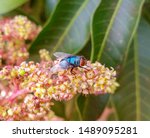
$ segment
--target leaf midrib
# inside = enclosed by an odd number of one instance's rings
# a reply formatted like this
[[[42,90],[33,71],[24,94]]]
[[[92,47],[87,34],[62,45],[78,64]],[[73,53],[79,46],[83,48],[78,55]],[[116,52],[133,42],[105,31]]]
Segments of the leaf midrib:
[[[128,53],[130,46],[130,45],[135,34],[138,27],[138,25],[140,21],[141,13],[143,5],[145,0],[142,0],[138,13],[138,15],[136,16],[138,16],[137,20],[135,24],[135,26],[132,33],[130,38],[127,44],[127,48],[125,49],[125,53],[123,63],[122,67],[123,66],[124,67],[127,59]]]
[[[76,19],[84,8],[87,4],[89,1],[90,0],[85,0],[74,16],[68,25],[68,27],[66,27],[64,32],[61,36],[57,43],[55,44],[54,48],[50,51],[50,55],[52,55],[61,44],[68,32]]]
[[[100,59],[104,50],[104,48],[106,44],[107,39],[109,35],[111,29],[115,19],[119,9],[122,2],[122,0],[119,0],[115,10],[110,21],[109,25],[108,26],[103,40],[98,54],[97,60],[101,60]]]
[[[137,39],[135,35],[134,42],[134,61],[135,65],[134,63],[135,73],[135,89],[136,105],[136,118],[137,122],[139,120],[141,120],[141,108],[140,101],[141,103],[140,94],[140,86],[139,73],[139,69],[138,54],[138,48]],[[145,0],[142,0],[141,2],[140,9],[139,9],[137,21],[136,21],[134,29],[132,33],[129,41],[128,42],[124,58],[123,63],[123,67],[125,66],[129,50],[130,46],[130,45],[135,34],[140,20],[142,8]]]
[[[134,46],[133,44],[134,48],[134,63],[135,77],[135,90],[136,104],[136,120],[139,121],[141,120],[141,111],[140,100],[141,102],[140,95],[140,87],[139,72],[139,66],[138,51],[137,37],[135,34],[134,42]]]

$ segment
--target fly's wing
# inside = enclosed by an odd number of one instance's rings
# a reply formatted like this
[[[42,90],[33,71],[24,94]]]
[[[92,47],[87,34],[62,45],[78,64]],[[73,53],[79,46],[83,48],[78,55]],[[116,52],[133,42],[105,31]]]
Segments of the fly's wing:
[[[63,60],[58,64],[60,65],[62,69],[67,69],[73,66],[65,60]]]
[[[55,52],[53,55],[57,58],[58,58],[62,59],[68,57],[73,55],[62,52]]]
[[[61,61],[57,64],[53,66],[50,70],[53,74],[54,73],[67,69],[71,67],[73,67],[73,66],[69,64],[66,60],[63,60]]]
[[[55,73],[63,70],[63,68],[58,64],[57,64],[53,66],[50,70],[52,73]]]

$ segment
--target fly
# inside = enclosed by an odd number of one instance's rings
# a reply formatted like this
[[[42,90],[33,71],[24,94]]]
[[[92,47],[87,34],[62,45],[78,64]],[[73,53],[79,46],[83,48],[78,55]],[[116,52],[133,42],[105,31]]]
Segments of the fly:
[[[74,74],[73,71],[74,68],[79,67],[86,69],[87,68],[82,67],[85,66],[87,63],[87,61],[85,57],[83,56],[78,56],[65,53],[61,52],[55,52],[54,55],[58,60],[59,61],[58,64],[54,65],[51,69],[52,72],[57,72],[61,70],[70,69],[71,69],[71,73]]]

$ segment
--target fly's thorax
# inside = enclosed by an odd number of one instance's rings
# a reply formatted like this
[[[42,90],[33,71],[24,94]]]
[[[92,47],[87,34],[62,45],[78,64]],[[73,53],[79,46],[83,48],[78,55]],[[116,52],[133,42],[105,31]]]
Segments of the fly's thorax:
[[[67,57],[66,60],[69,64],[75,67],[76,67],[80,66],[80,56],[69,56],[71,57]]]

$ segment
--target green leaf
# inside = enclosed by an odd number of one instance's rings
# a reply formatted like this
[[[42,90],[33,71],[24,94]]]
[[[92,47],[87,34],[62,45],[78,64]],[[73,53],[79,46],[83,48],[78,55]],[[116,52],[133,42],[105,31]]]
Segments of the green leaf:
[[[121,74],[119,79],[120,87],[116,93],[112,98],[113,107],[115,108],[116,112],[115,112],[117,121],[118,120],[150,120],[150,99],[149,101],[150,95],[150,55],[149,57],[150,49],[150,38],[149,40],[150,32],[150,25],[144,20],[142,20],[139,27],[138,32],[136,37],[135,35],[134,41],[129,50],[129,53],[123,70]]]
[[[145,2],[144,7],[143,5],[142,15],[150,24],[150,3]],[[149,1],[150,1],[150,0],[149,0]]]
[[[34,0],[36,1],[31,1],[30,4],[32,6],[28,7],[31,8],[30,12],[28,14],[31,16],[37,21],[41,23],[42,23],[42,19],[44,19],[44,14],[43,16],[44,10],[43,12],[44,8],[44,4],[46,4],[44,2],[46,1],[38,0]]]
[[[70,0],[72,1],[66,0],[60,0],[56,8],[49,19],[45,25],[43,29],[31,46],[30,49],[30,53],[36,55],[41,48],[45,48],[49,50],[51,55],[56,51],[62,51],[70,53],[76,53],[82,49],[89,39],[90,33],[89,25],[90,23],[90,19],[100,0]]]
[[[127,53],[128,50],[127,50],[131,43],[131,41],[135,33],[136,29],[138,25],[139,19],[144,1],[145,0],[103,0],[97,9],[93,17],[93,22],[91,26],[92,36],[92,53],[91,60],[95,61],[96,60],[100,60],[107,65],[115,66],[122,62]]]
[[[59,116],[60,117],[65,118],[65,106],[64,102],[60,101],[62,102],[58,101],[53,101],[54,105],[52,107],[51,105],[51,110],[54,111],[55,115]]]
[[[8,12],[20,6],[26,2],[28,1],[26,0],[0,0],[0,14],[3,14]]]
[[[92,37],[92,52],[91,59],[92,61],[99,60],[108,66],[113,66],[115,67],[123,61],[123,57],[124,57],[131,42],[132,38],[135,33],[137,26],[139,22],[140,15],[142,8],[143,2],[145,1],[139,0],[110,0],[106,0],[101,2],[101,3],[95,12],[93,17],[93,21],[91,25]],[[103,103],[104,108],[107,103],[107,98],[104,105]]]
[[[81,121],[82,121],[82,116],[77,102],[78,100],[79,95],[75,96],[74,98],[67,102],[66,102],[65,106],[66,104],[65,108],[66,118],[66,120]]]
[[[105,106],[107,103],[109,95],[107,94],[105,95],[91,95],[85,96],[79,95],[74,98],[66,103],[66,118],[67,120],[86,121],[88,120],[89,121],[97,120],[103,111],[105,107]]]
[[[80,96],[77,100],[77,102],[81,116],[82,120],[86,121],[85,120],[91,121],[96,120],[97,120],[103,111],[107,103],[109,96],[110,95],[107,94],[103,95],[89,95],[85,97],[86,96]]]
[[[90,59],[91,53],[90,54],[91,48],[91,40],[89,38],[89,40],[82,50],[77,54],[80,55],[84,55],[84,56],[88,61]],[[87,53],[87,51],[88,51],[88,52]]]
[[[46,0],[45,5],[45,13],[47,17],[49,17],[55,8],[58,2],[58,0]]]

